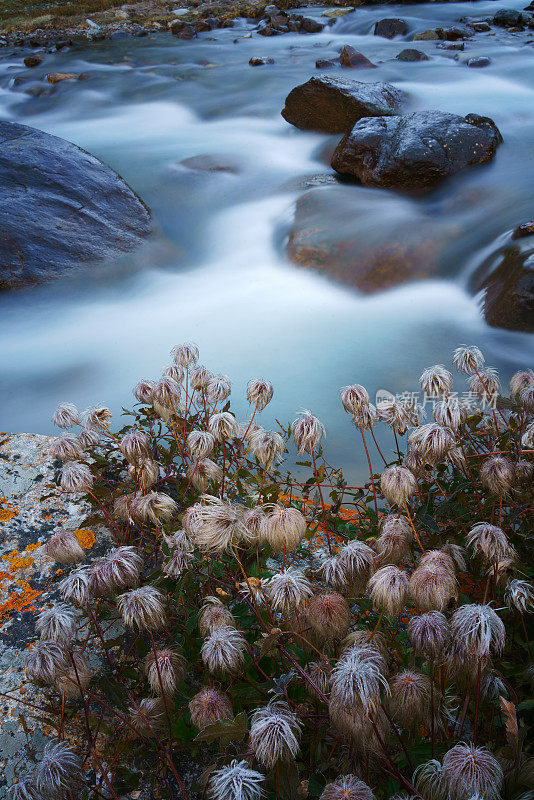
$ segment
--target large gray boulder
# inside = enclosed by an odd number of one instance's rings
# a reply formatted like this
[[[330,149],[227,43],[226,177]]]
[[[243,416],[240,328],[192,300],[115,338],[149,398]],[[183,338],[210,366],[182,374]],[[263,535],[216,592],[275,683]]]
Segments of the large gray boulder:
[[[369,83],[326,76],[317,76],[294,88],[287,97],[281,114],[287,121],[299,128],[331,133],[345,133],[353,127],[356,122],[364,117],[398,114],[407,95],[389,83],[379,82]]]
[[[111,259],[138,246],[151,230],[149,210],[118,174],[90,154],[71,143],[24,125],[0,121],[0,291],[42,282],[78,271],[82,265]]]
[[[472,114],[465,117],[438,111],[423,111],[395,117],[370,117],[360,120],[338,145],[332,157],[332,167],[341,174],[357,178],[365,185],[416,192],[426,191],[434,187],[445,178],[468,166],[484,163],[492,159],[502,138],[498,129],[491,119]]]

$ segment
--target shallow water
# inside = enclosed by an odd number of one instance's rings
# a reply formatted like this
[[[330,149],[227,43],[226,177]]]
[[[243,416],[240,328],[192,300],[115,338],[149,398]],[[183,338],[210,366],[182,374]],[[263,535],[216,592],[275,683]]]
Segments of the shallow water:
[[[168,351],[177,341],[196,340],[207,367],[231,375],[235,409],[245,415],[244,389],[248,378],[261,375],[275,383],[275,398],[264,414],[264,425],[290,420],[301,407],[310,407],[328,426],[328,457],[359,475],[362,451],[338,402],[338,387],[351,382],[363,382],[370,390],[413,391],[422,368],[437,362],[449,363],[452,349],[460,343],[478,343],[506,381],[517,367],[532,365],[533,336],[487,327],[467,287],[470,274],[506,231],[532,216],[534,201],[534,47],[527,34],[477,34],[455,61],[453,52],[437,49],[435,41],[410,43],[414,31],[455,23],[462,16],[488,17],[501,7],[522,8],[524,4],[482,2],[360,8],[320,34],[244,38],[251,28],[246,23],[185,42],[167,34],[95,44],[48,56],[42,66],[30,71],[22,67],[23,52],[0,50],[0,117],[36,127],[75,142],[115,168],[143,198],[152,210],[156,234],[141,252],[76,279],[0,296],[1,429],[51,432],[50,416],[59,401],[69,399],[83,406],[103,400],[116,411],[132,402],[130,388],[141,376],[154,377],[168,361]],[[506,139],[492,164],[461,173],[422,201],[346,184],[341,189],[361,211],[353,224],[375,240],[386,241],[399,220],[407,226],[431,223],[448,236],[445,263],[432,278],[368,297],[293,264],[285,256],[286,236],[296,202],[310,177],[333,172],[318,156],[328,137],[296,130],[279,116],[290,88],[316,74],[315,59],[334,57],[343,44],[351,44],[379,66],[369,71],[328,70],[363,80],[389,80],[410,93],[412,109],[431,108],[492,116]],[[376,19],[400,15],[409,23],[409,36],[391,41],[370,35]],[[88,80],[58,84],[50,94],[33,97],[26,92],[51,71],[86,73]],[[185,158],[214,153],[227,170],[204,172],[180,164]],[[403,63],[393,59],[399,51],[413,45],[433,56],[429,62]],[[489,54],[493,63],[486,69],[467,69],[466,59]],[[275,65],[253,68],[247,66],[251,55],[272,55]]]

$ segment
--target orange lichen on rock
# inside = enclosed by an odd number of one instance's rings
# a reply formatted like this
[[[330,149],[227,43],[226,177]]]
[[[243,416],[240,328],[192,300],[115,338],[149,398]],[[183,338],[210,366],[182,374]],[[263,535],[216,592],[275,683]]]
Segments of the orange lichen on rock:
[[[30,557],[24,557],[20,555],[18,551],[14,550],[9,553],[7,553],[2,556],[2,560],[10,562],[9,572],[13,574],[15,572],[21,569],[25,569],[33,564],[33,559]]]
[[[42,593],[40,590],[33,589],[27,581],[17,581],[20,591],[16,591],[12,592],[4,603],[0,603],[0,626],[16,613],[24,611],[35,611],[37,610],[33,604]]]
[[[73,532],[80,545],[84,549],[90,549],[93,547],[96,538],[94,533],[88,529],[77,529],[73,531]]]

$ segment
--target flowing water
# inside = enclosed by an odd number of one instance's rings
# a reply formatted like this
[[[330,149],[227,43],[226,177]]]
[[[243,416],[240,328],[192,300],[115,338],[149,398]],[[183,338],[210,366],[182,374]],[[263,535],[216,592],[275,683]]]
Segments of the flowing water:
[[[48,56],[44,65],[30,72],[22,67],[23,53],[8,48],[0,53],[0,118],[25,123],[74,142],[116,169],[151,207],[156,234],[140,252],[78,278],[0,296],[0,428],[50,433],[50,417],[58,402],[69,399],[83,406],[104,400],[116,412],[133,401],[129,388],[141,377],[156,377],[173,344],[194,339],[200,346],[202,363],[233,378],[233,404],[240,415],[246,414],[244,391],[248,378],[263,375],[274,382],[275,398],[264,414],[264,425],[291,420],[301,407],[309,407],[327,424],[329,458],[360,474],[361,450],[339,405],[339,387],[351,382],[365,383],[371,394],[383,387],[395,393],[415,389],[423,367],[450,360],[451,350],[460,343],[477,343],[506,381],[516,368],[533,364],[533,336],[487,327],[468,288],[469,276],[507,230],[532,217],[534,194],[534,44],[529,34],[478,34],[460,54],[436,48],[436,42],[390,41],[371,35],[375,20],[396,15],[407,20],[411,32],[453,24],[463,16],[489,17],[500,7],[521,8],[519,3],[481,2],[362,8],[316,35],[257,36],[246,22],[185,42],[164,32],[147,38],[101,42]],[[464,114],[472,112],[493,117],[506,140],[492,164],[461,173],[422,201],[352,185],[340,189],[362,211],[354,218],[354,229],[385,242],[400,219],[406,230],[430,220],[435,228],[454,232],[444,268],[430,279],[368,296],[290,263],[284,249],[296,201],[311,177],[333,173],[318,154],[328,137],[294,129],[279,116],[287,92],[316,73],[315,59],[335,57],[343,44],[351,44],[379,66],[367,71],[330,70],[361,80],[387,80],[409,92],[412,109],[434,108]],[[87,80],[58,84],[51,93],[33,96],[46,71],[85,73]],[[398,51],[415,45],[433,57],[427,62],[405,63],[394,60]],[[210,154],[225,169],[199,171],[181,161]],[[493,63],[486,69],[468,69],[466,58],[489,54]],[[276,64],[253,68],[247,65],[251,55],[272,56]],[[304,11],[318,18],[323,8]]]

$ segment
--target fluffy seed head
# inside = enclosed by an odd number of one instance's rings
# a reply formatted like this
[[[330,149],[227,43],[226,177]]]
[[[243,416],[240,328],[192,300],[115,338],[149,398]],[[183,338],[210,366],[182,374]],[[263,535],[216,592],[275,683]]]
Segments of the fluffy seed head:
[[[328,641],[341,638],[345,635],[352,621],[350,608],[345,598],[340,593],[328,591],[314,596],[310,601],[306,610],[306,620],[311,629],[320,641]]]
[[[113,417],[111,412],[106,406],[96,406],[85,409],[82,416],[83,423],[86,428],[98,431],[107,431],[109,427],[109,420]]]
[[[482,368],[485,360],[483,355],[479,348],[475,346],[460,345],[453,353],[453,362],[457,369],[468,374],[478,371]]]
[[[215,438],[211,432],[199,430],[192,430],[187,437],[187,447],[190,454],[197,459],[209,457],[215,448]]]
[[[207,596],[204,600],[199,617],[199,629],[202,636],[205,637],[209,636],[213,630],[224,626],[235,627],[235,620],[229,609],[217,598],[213,596]]]
[[[415,787],[421,795],[429,800],[446,800],[447,793],[443,785],[442,767],[440,763],[436,758],[419,765],[416,769],[414,773],[413,779]]]
[[[160,472],[160,468],[158,463],[150,459],[143,459],[134,464],[130,464],[128,469],[134,480],[145,488],[149,487],[158,480]]]
[[[246,509],[243,515],[243,523],[246,529],[247,533],[246,537],[248,541],[253,541],[259,543],[261,539],[261,530],[262,522],[265,516],[266,510],[261,504],[249,509]]]
[[[486,402],[491,402],[500,390],[500,386],[498,373],[496,369],[492,367],[487,367],[478,371],[478,374],[472,375],[469,381],[469,387],[470,391],[476,394]]]
[[[59,529],[48,539],[43,548],[45,553],[50,557],[62,564],[74,563],[85,558],[85,553],[73,532],[65,529]]]
[[[148,404],[152,403],[154,387],[155,387],[155,382],[151,380],[142,380],[138,383],[137,383],[133,390],[134,395],[140,403]]]
[[[34,683],[41,685],[50,685],[55,682],[58,672],[66,667],[67,663],[67,654],[62,644],[54,641],[38,640],[31,649],[27,652],[25,660],[25,672],[28,679]]]
[[[267,586],[267,595],[274,611],[286,614],[293,612],[304,604],[312,596],[313,592],[312,587],[302,570],[290,567],[272,576]]]
[[[210,687],[205,687],[193,697],[189,703],[189,708],[193,724],[201,730],[208,726],[224,719],[232,719],[234,714],[229,696],[225,693]]]
[[[53,440],[51,447],[51,453],[53,457],[65,462],[66,461],[79,459],[83,457],[84,449],[83,445],[79,438],[75,436],[66,434]]]
[[[199,350],[197,345],[193,343],[184,343],[173,347],[171,351],[171,356],[176,364],[185,368],[197,363],[199,355]]]
[[[138,704],[129,706],[130,724],[134,728],[137,735],[148,737],[152,736],[165,727],[166,723],[166,713],[165,702],[161,696],[159,697],[143,698]],[[170,701],[167,698],[166,702],[168,707]]]
[[[23,775],[17,779],[17,783],[13,784],[10,790],[10,796],[11,800],[41,800],[34,781],[34,777],[30,775]]]
[[[45,745],[42,759],[37,766],[35,776],[36,787],[43,797],[54,797],[61,796],[79,786],[83,780],[83,774],[81,762],[74,749],[64,741],[54,744],[50,742]]]
[[[86,450],[99,446],[101,442],[101,436],[99,432],[88,428],[83,428],[79,434],[78,438],[82,447]]]
[[[151,689],[154,694],[159,695],[163,694],[168,695],[174,694],[178,685],[186,677],[186,667],[184,658],[170,648],[161,650],[153,651],[146,656],[144,665],[149,684]]]
[[[510,394],[513,397],[517,397],[523,389],[534,385],[534,372],[530,369],[516,372],[512,377],[509,384]]]
[[[258,761],[268,769],[273,768],[278,761],[292,761],[298,753],[302,725],[295,714],[291,711],[287,703],[280,701],[275,701],[262,708],[256,710],[251,719],[250,742]]]
[[[381,487],[383,495],[390,504],[402,507],[413,495],[417,489],[417,482],[411,471],[404,467],[400,466],[388,467],[382,474],[381,479]]]
[[[62,491],[69,492],[85,492],[91,490],[93,483],[93,477],[88,466],[79,462],[73,461],[65,462],[61,470],[60,485]]]
[[[273,395],[273,387],[271,383],[263,379],[254,379],[249,382],[247,388],[247,399],[250,404],[256,407],[258,411],[262,411],[272,399]]]
[[[310,662],[307,667],[307,673],[310,678],[318,689],[325,695],[327,695],[330,689],[331,677],[331,671],[330,664],[322,658],[321,660]],[[306,681],[306,689],[309,695],[314,699],[316,699],[320,697],[315,688]]]
[[[193,390],[200,392],[205,391],[209,385],[209,381],[213,378],[213,374],[205,367],[201,365],[196,364],[189,367],[189,382]]]
[[[358,384],[345,387],[341,391],[341,401],[345,411],[353,415],[364,412],[369,408],[369,395],[366,389],[362,386]]]
[[[458,593],[457,581],[454,573],[438,564],[426,563],[418,566],[411,575],[409,583],[410,594],[416,606],[424,611],[443,611],[452,599],[456,598]]]
[[[276,505],[268,506],[268,513],[266,513],[261,523],[261,538],[269,543],[274,551],[281,551],[285,549],[290,552],[297,549],[305,535],[306,531],[306,521],[302,513],[297,509],[293,507],[283,507]]]
[[[190,507],[184,516],[183,523],[187,533],[191,540],[202,552],[215,553],[220,553],[229,548],[231,544],[239,541],[246,537],[247,532],[243,522],[243,513],[241,508],[235,505],[231,505],[216,497],[209,495],[202,495],[201,502]]]
[[[457,397],[451,396],[446,398],[434,404],[434,418],[436,423],[443,427],[451,430],[456,434],[467,417],[467,410]]]
[[[480,468],[480,480],[483,485],[493,493],[497,495],[501,493],[507,495],[515,480],[513,465],[505,456],[489,456],[482,464]]]
[[[212,404],[226,400],[230,396],[231,390],[231,382],[228,376],[220,374],[212,377],[209,381],[207,388],[207,394],[209,399]]]
[[[374,711],[380,701],[380,692],[382,688],[388,694],[389,689],[386,677],[387,670],[385,661],[381,653],[375,648],[371,646],[356,646],[345,650],[332,671],[331,688],[331,701],[334,705],[338,704],[344,706],[348,712]]]
[[[437,611],[432,611],[412,617],[408,625],[408,633],[413,646],[417,653],[431,659],[440,659],[449,645],[451,634],[450,627],[446,617],[441,613]]]
[[[141,431],[134,429],[122,437],[119,444],[119,449],[128,462],[135,464],[143,459],[150,458],[151,453],[150,442],[147,435]]]
[[[202,458],[187,466],[186,473],[186,477],[198,492],[205,492],[208,482],[217,483],[221,482],[223,475],[222,469],[214,462],[208,458]]]
[[[342,591],[348,591],[348,578],[345,566],[336,554],[325,559],[321,566],[325,583],[337,590]]]
[[[60,404],[53,415],[53,422],[58,428],[66,429],[74,426],[80,423],[80,414],[77,407],[74,404],[67,402]]]
[[[520,392],[519,397],[519,401],[521,406],[528,414],[532,414],[534,411],[534,384],[526,387]]]
[[[506,636],[503,622],[489,605],[482,605],[470,604],[462,606],[455,611],[451,619],[451,630],[453,639],[458,643],[462,644],[465,650],[480,658],[487,656],[491,653],[499,654],[503,650]]]
[[[211,432],[217,442],[221,442],[235,438],[239,435],[239,425],[233,414],[229,412],[218,412],[211,416],[208,423],[209,432]]]
[[[232,760],[229,765],[213,771],[210,776],[207,793],[210,800],[259,800],[264,794],[261,785],[264,780],[264,775],[254,770],[250,769],[246,761]]]
[[[178,365],[174,364],[168,366],[163,369],[162,374],[165,377],[170,377],[179,383],[183,380],[184,376],[184,369]]]
[[[170,420],[172,416],[180,416],[183,412],[181,389],[180,383],[170,376],[163,376],[159,381],[154,384],[152,395],[152,404],[157,414],[166,421]]]
[[[532,422],[526,429],[521,442],[524,449],[530,450],[534,449],[534,422]]]
[[[160,630],[166,623],[165,598],[161,592],[152,586],[145,585],[136,589],[131,590],[117,597],[117,603],[124,622],[127,627],[153,631]]]
[[[369,585],[370,595],[374,606],[386,611],[388,615],[394,617],[398,615],[407,603],[409,584],[407,573],[392,564],[381,568],[370,578]]]
[[[378,422],[378,414],[375,406],[370,403],[367,407],[357,412],[353,417],[353,422],[357,428],[370,429]]]
[[[67,699],[73,699],[81,696],[82,690],[86,689],[92,677],[93,673],[82,654],[77,652],[74,652],[69,655],[67,664],[65,668],[59,670],[55,683],[56,688],[60,695],[64,694]]]
[[[468,546],[472,548],[474,553],[480,555],[486,563],[494,564],[508,558],[513,559],[515,555],[515,552],[502,529],[489,523],[482,522],[476,524],[469,532],[466,540]]]
[[[390,681],[390,692],[388,703],[392,718],[403,728],[411,729],[415,726],[423,723],[427,720],[431,710],[430,704],[431,692],[431,686],[429,677],[414,670],[404,670],[393,677]]]
[[[394,430],[402,435],[406,432],[407,428],[414,423],[409,413],[407,406],[401,403],[396,399],[382,401],[377,404],[376,409],[379,419],[386,423]]]
[[[204,640],[201,650],[202,660],[210,672],[226,674],[235,672],[244,661],[246,646],[246,642],[242,632],[229,625],[223,625],[212,629],[208,637]]]
[[[57,603],[49,608],[45,608],[40,612],[35,625],[37,631],[43,640],[54,641],[64,645],[72,639],[74,635],[76,624],[76,616],[72,608],[64,603]]]
[[[193,559],[193,548],[191,544],[187,542],[176,546],[169,559],[165,561],[162,567],[163,572],[170,577],[179,578],[188,568]]]
[[[444,460],[447,454],[455,446],[455,440],[452,431],[435,423],[428,423],[413,430],[409,436],[409,442],[412,449],[416,455],[426,462],[433,465],[439,463]]]
[[[90,585],[90,570],[86,567],[79,567],[68,574],[59,584],[58,589],[63,599],[78,606],[84,606],[88,603],[90,596],[89,583]]]
[[[420,384],[423,392],[429,397],[435,397],[448,394],[452,391],[453,383],[452,375],[441,363],[424,370],[420,377]]]
[[[496,800],[500,795],[504,777],[502,767],[492,754],[484,748],[475,746],[469,743],[460,743],[449,750],[443,757],[442,768],[443,779],[452,800],[463,800],[468,797],[479,795],[487,800]]]
[[[375,568],[374,554],[371,548],[363,542],[358,540],[352,540],[339,549],[338,558],[344,569],[346,574],[349,587],[355,594],[364,589]]]
[[[517,610],[519,613],[524,614],[534,609],[534,589],[530,583],[524,580],[515,579],[508,582],[505,592],[505,602],[509,608]]]
[[[451,558],[457,572],[466,572],[467,568],[465,558],[465,551],[463,547],[448,540],[443,546],[440,551],[442,555],[445,554]]]
[[[281,460],[286,448],[285,443],[281,435],[275,432],[260,430],[250,440],[250,446],[255,456],[264,470],[271,469],[276,462]]]
[[[374,796],[372,791],[369,786],[352,774],[337,778],[334,782],[327,784],[321,795],[320,800],[374,800]]]
[[[97,596],[107,597],[117,591],[127,588],[132,588],[139,585],[141,571],[143,567],[143,560],[134,546],[121,546],[111,550],[104,556],[93,563],[90,568],[89,586],[91,593]]]
[[[293,422],[292,427],[293,436],[299,453],[307,452],[311,454],[315,453],[319,446],[322,437],[326,437],[326,431],[324,426],[309,410],[305,410],[299,413],[298,418]]]
[[[169,495],[159,492],[151,491],[135,500],[134,509],[136,517],[143,522],[151,522],[156,525],[164,523],[169,521],[177,511],[177,504]]]
[[[413,539],[413,531],[410,522],[406,516],[398,514],[390,514],[383,518],[380,525],[380,534],[376,542],[377,552],[381,559],[382,563],[397,563],[405,557],[410,549],[410,545]]]

